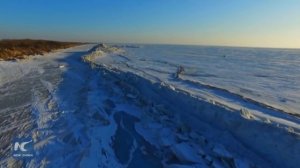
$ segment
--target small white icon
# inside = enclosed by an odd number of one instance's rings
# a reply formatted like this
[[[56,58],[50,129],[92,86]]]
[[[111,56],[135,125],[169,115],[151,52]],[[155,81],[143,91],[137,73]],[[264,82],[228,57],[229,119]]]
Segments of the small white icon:
[[[24,152],[28,151],[25,149],[25,145],[32,142],[32,140],[31,140],[27,142],[20,142],[22,143],[16,142],[15,141],[14,147],[14,151],[17,151],[18,149],[23,152]]]

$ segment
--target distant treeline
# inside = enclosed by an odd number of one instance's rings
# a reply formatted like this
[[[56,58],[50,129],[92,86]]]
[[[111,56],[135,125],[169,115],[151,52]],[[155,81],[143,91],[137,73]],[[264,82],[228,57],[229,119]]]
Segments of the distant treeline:
[[[7,39],[3,40],[0,40],[0,60],[11,60],[22,59],[26,56],[33,55],[43,55],[43,54],[51,51],[56,49],[60,49],[67,48],[82,44],[83,43],[71,42],[61,42],[57,41],[39,40],[24,39],[18,40],[14,40]]]

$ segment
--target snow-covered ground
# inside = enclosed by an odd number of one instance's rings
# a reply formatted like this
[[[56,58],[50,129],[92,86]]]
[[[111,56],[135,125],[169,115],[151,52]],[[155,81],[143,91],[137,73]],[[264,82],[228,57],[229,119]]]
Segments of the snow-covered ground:
[[[213,47],[146,45],[142,46],[124,45],[113,46],[91,44],[58,51],[44,56],[37,56],[17,62],[0,62],[0,129],[0,167],[141,167],[158,167],[179,168],[202,167],[234,167],[238,168],[251,167],[298,167],[300,154],[299,117],[299,73],[299,50],[279,50]],[[25,136],[34,138],[35,157],[28,162],[18,161],[11,157],[12,138]],[[181,65],[184,72],[176,73]]]

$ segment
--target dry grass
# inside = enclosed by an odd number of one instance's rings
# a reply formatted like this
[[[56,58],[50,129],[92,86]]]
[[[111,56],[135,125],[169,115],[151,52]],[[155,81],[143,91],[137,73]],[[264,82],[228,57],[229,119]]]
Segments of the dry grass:
[[[23,39],[21,40],[1,40],[0,43],[0,60],[11,60],[22,59],[30,55],[43,55],[43,54],[51,51],[57,49],[61,49],[75,46],[80,44],[82,43],[68,42],[49,41],[45,40],[37,40]]]

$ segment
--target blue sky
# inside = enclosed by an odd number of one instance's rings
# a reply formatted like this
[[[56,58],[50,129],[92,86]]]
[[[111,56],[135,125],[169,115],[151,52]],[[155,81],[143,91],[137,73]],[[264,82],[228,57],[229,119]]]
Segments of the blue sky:
[[[35,38],[71,41],[76,41],[142,43],[162,43],[216,45],[245,46],[272,47],[289,47],[300,48],[300,1],[296,0],[194,0],[76,0],[0,0],[0,38]]]

